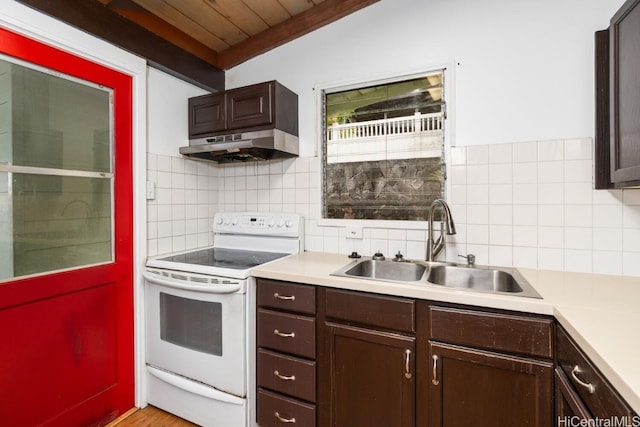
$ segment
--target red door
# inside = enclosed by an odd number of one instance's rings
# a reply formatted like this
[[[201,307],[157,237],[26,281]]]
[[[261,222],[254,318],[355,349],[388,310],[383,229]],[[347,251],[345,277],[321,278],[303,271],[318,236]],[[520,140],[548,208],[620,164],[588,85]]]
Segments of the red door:
[[[22,159],[18,165],[0,161],[0,177],[7,182],[0,189],[0,237],[0,250],[11,254],[14,263],[5,262],[4,279],[0,281],[0,424],[10,426],[99,426],[107,423],[134,406],[132,166],[132,81],[131,77],[0,28],[0,53],[24,65],[34,64],[59,74],[71,77],[48,91],[49,104],[42,107],[46,114],[39,114],[42,131],[22,130],[23,120],[14,120],[12,133],[24,141],[11,155]],[[110,106],[109,131],[94,132],[87,153],[103,151],[102,160],[92,160],[90,170],[84,170],[86,156],[67,149],[75,138],[55,123],[71,122],[82,126],[93,95],[105,89]],[[65,117],[56,117],[63,108],[52,104],[59,98],[68,104],[68,98],[59,87],[76,84],[73,78],[97,84],[87,89],[87,102],[65,107]],[[14,77],[14,115],[18,116],[31,97],[24,94],[41,89],[29,84],[20,85],[20,77]],[[35,158],[46,164],[59,156],[61,167],[39,166]],[[57,227],[68,227],[64,233],[47,230],[47,220]],[[98,244],[91,236],[106,235]],[[93,252],[98,254],[96,263],[91,261]],[[74,259],[87,260],[74,266]],[[0,80],[0,89],[8,86]]]

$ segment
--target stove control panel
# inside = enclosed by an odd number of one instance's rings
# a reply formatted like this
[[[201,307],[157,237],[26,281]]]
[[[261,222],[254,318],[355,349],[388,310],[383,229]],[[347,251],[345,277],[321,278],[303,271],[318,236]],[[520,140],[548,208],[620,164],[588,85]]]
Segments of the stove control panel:
[[[213,225],[213,229],[214,233],[223,234],[240,234],[261,235],[297,237],[304,232],[303,227],[303,217],[297,214],[291,213],[266,213],[244,212],[224,212],[215,214]]]

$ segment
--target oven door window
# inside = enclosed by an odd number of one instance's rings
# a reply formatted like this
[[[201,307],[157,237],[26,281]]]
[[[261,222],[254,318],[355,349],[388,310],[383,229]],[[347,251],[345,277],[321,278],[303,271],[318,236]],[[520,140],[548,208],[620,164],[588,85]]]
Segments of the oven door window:
[[[222,356],[222,304],[218,302],[203,301],[185,298],[160,292],[160,335],[162,340],[181,347],[217,356]]]

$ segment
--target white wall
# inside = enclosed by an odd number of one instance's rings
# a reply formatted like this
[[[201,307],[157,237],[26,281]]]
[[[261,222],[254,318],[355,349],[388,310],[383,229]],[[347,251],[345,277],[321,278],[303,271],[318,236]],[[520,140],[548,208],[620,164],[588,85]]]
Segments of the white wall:
[[[483,1],[453,0],[382,0],[363,10],[227,71],[227,88],[234,87],[275,78],[300,95],[300,132],[303,156],[313,155],[316,141],[318,115],[314,88],[346,82],[356,82],[428,69],[433,66],[458,64],[448,78],[454,77],[455,96],[445,95],[451,107],[455,107],[455,144],[460,145],[484,144],[593,136],[594,130],[593,46],[594,32],[608,27],[608,21],[624,0],[487,0]]]

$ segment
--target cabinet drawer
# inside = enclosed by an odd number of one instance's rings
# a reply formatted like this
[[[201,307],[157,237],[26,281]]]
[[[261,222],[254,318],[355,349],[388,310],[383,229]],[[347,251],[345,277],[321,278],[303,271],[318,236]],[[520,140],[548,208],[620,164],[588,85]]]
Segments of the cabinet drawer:
[[[316,351],[315,334],[315,318],[278,312],[262,309],[258,309],[257,323],[258,325],[257,336],[258,346],[280,351],[313,359],[315,358]]]
[[[326,316],[330,318],[348,321],[405,332],[415,332],[415,301],[411,299],[332,289],[326,289]]]
[[[312,314],[316,314],[316,290],[315,286],[303,285],[284,282],[261,279],[258,281],[257,304],[261,307],[267,307],[303,313]]]
[[[553,339],[553,323],[551,319],[531,317],[508,314],[484,312],[446,307],[431,306],[429,311],[430,339],[439,341],[475,347],[549,358],[553,355],[552,343]]]
[[[564,330],[558,326],[557,339],[557,362],[571,384],[585,404],[592,416],[602,418],[609,418],[613,416],[632,416],[633,412],[608,382],[577,346]]]
[[[316,363],[314,362],[288,356],[281,354],[268,351],[263,349],[259,349],[257,357],[258,386],[279,392],[301,399],[313,402],[316,400]]]
[[[303,403],[295,400],[263,390],[259,390],[258,395],[257,418],[258,424],[262,427],[280,427],[284,425],[293,424],[297,426],[314,427],[316,423],[315,405]]]

